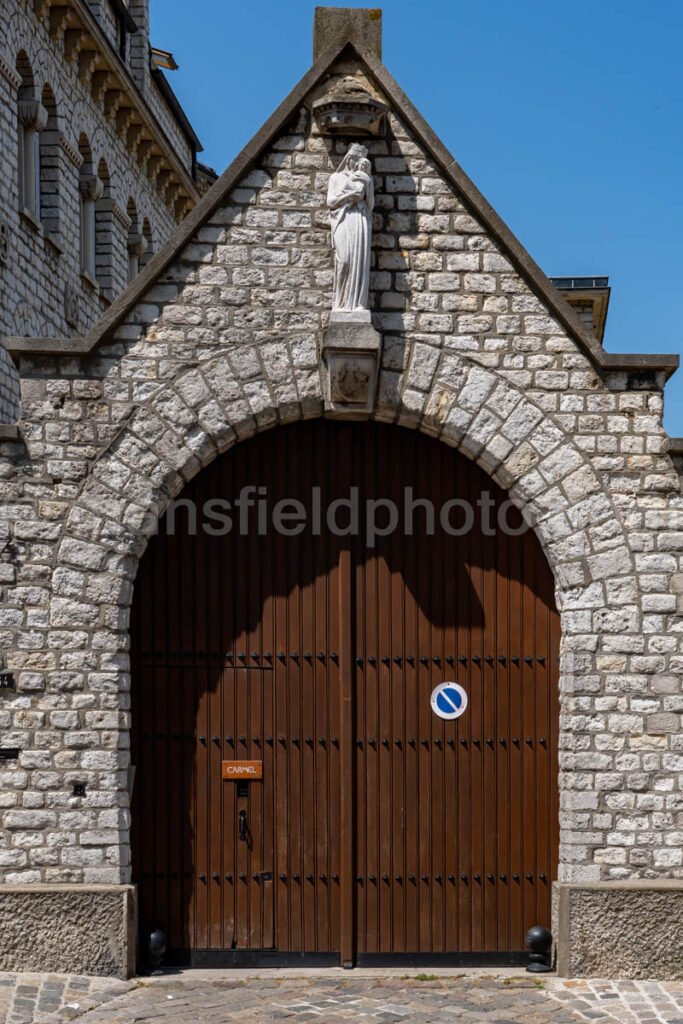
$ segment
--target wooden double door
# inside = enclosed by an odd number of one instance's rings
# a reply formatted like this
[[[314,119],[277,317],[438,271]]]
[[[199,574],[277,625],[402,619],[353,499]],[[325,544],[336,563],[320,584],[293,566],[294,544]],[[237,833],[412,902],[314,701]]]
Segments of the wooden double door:
[[[527,927],[550,922],[550,892],[558,857],[557,757],[559,628],[550,572],[537,540],[486,474],[454,450],[417,433],[385,425],[311,421],[266,432],[221,456],[188,485],[144,555],[135,589],[132,626],[133,812],[133,864],[143,933],[160,926],[169,936],[170,959],[198,964],[297,963],[513,963],[521,957]],[[456,681],[467,694],[467,710],[455,720],[440,718],[430,700],[436,686]]]

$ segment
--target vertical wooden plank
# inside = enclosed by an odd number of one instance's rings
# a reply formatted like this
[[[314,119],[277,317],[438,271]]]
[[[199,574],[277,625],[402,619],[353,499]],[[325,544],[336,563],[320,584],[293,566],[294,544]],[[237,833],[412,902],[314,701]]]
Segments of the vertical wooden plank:
[[[509,682],[511,669],[509,636],[510,626],[509,542],[498,522],[498,513],[501,497],[498,493],[493,512],[495,517],[496,577],[496,625],[496,701],[494,731],[497,800],[496,805],[497,892],[496,911],[497,925],[496,948],[503,951],[510,948],[509,924],[511,873],[509,850],[511,826],[510,815],[512,794],[510,790],[509,763],[510,738],[509,731],[510,712],[509,699]]]
[[[351,545],[348,540],[339,547],[339,581],[338,596],[340,649],[339,653],[340,673],[339,733],[340,743],[340,937],[341,962],[344,967],[352,967],[354,959],[354,794],[353,764],[354,732],[353,726],[354,680],[352,606],[352,591],[353,581],[351,557]],[[340,481],[351,481],[351,432],[340,425],[338,443],[338,470]]]
[[[446,951],[445,930],[445,887],[447,883],[445,865],[445,823],[446,805],[445,782],[445,750],[447,723],[431,712],[431,689],[444,681],[444,640],[445,624],[444,563],[445,550],[440,538],[424,536],[422,550],[427,553],[432,570],[428,612],[430,625],[429,652],[431,667],[430,693],[424,695],[425,708],[429,711],[430,727],[431,773],[429,781],[432,802],[431,823],[431,855],[429,888],[431,896],[431,950],[436,953]],[[429,465],[430,469],[424,480],[422,494],[435,506],[440,502],[443,484],[441,448],[424,439],[425,447],[430,453]]]
[[[405,851],[406,951],[420,950],[420,830],[419,809],[420,805],[419,776],[420,725],[419,718],[420,693],[419,680],[420,672],[418,622],[418,593],[417,578],[420,553],[419,532],[411,538],[406,538],[401,563],[404,592],[404,634],[405,656],[403,681],[405,688],[405,729],[403,746],[405,761],[404,782],[405,788],[406,826]],[[420,453],[418,445],[420,438],[416,432],[409,432],[404,443],[406,475],[411,485],[415,484]]]
[[[392,837],[398,826],[400,804],[395,804],[392,773],[393,755],[393,719],[392,660],[395,652],[391,608],[391,586],[389,565],[390,537],[378,536],[371,556],[375,570],[375,593],[377,606],[372,625],[370,646],[376,659],[376,664],[368,668],[374,680],[377,729],[377,761],[378,765],[377,808],[378,833],[377,840],[377,871],[376,892],[378,919],[378,952],[393,953],[394,907],[392,897],[394,868],[392,862]],[[388,440],[386,427],[380,426],[375,433],[373,477],[367,481],[367,491],[380,501],[396,497],[395,478],[385,457]],[[377,522],[383,527],[387,513],[383,507],[378,512]]]
[[[315,778],[317,740],[315,736],[316,722],[315,668],[316,658],[314,563],[313,554],[314,545],[309,535],[310,519],[309,524],[303,534],[294,541],[299,549],[301,609],[301,655],[299,663],[301,678],[301,741],[299,746],[302,769],[302,847],[303,863],[302,874],[303,950],[316,950],[318,926],[317,913],[317,892],[321,886],[317,862],[316,837],[318,813]],[[315,436],[307,425],[309,457],[300,477],[299,499],[310,514],[312,484],[317,477],[318,455]]]
[[[391,663],[389,667],[391,707],[390,748],[392,790],[391,795],[392,817],[389,881],[392,897],[393,925],[391,939],[391,950],[398,953],[406,951],[406,891],[407,883],[406,844],[407,829],[406,766],[406,726],[407,670],[405,640],[405,617],[404,602],[405,582],[401,564],[405,547],[413,542],[400,528],[387,540],[389,587],[387,598],[390,609],[390,651]],[[403,486],[407,479],[405,473],[400,475],[393,472],[389,475],[388,491],[403,515]],[[400,431],[396,438],[402,465],[408,467],[410,432]]]
[[[291,950],[290,917],[290,892],[292,887],[289,838],[292,825],[289,815],[290,768],[289,763],[289,638],[288,633],[289,597],[288,549],[279,535],[275,541],[272,570],[274,578],[275,602],[274,613],[275,631],[274,650],[275,721],[273,733],[275,784],[275,829],[276,861],[274,866],[276,891],[275,914],[276,918],[275,941],[276,947],[284,952]],[[285,496],[288,470],[287,459],[287,435],[285,431],[274,431],[271,448],[273,489],[272,500],[274,505]]]
[[[524,905],[523,932],[538,922],[536,916],[537,869],[536,856],[536,838],[538,826],[536,800],[536,781],[534,749],[535,727],[535,690],[537,682],[535,655],[536,633],[536,599],[533,589],[534,568],[533,563],[534,549],[531,536],[527,534],[523,537],[525,554],[524,563],[523,613],[524,661],[522,697],[522,729],[523,809],[524,861]]]
[[[524,869],[523,770],[522,771],[524,742],[523,727],[523,680],[525,667],[523,588],[522,578],[523,568],[523,543],[516,537],[509,543],[510,555],[509,563],[510,579],[509,597],[510,603],[510,655],[513,660],[509,670],[509,731],[510,841],[510,943],[512,949],[522,949],[524,944],[523,921],[524,892],[527,884]]]
[[[444,951],[459,951],[459,852],[460,838],[458,832],[461,795],[458,768],[460,726],[462,719],[445,725],[443,755],[444,762],[443,783],[444,788],[443,873]],[[435,547],[441,568],[443,634],[442,647],[442,680],[460,682],[458,675],[457,611],[456,602],[457,582],[460,570],[458,563],[459,552],[456,539],[448,537],[442,529],[438,517],[438,509],[458,493],[457,462],[449,448],[440,444],[441,479],[438,491],[434,496],[436,516],[435,529]]]
[[[341,908],[346,886],[350,886],[350,898],[353,911],[355,890],[355,874],[345,882],[343,878],[341,841],[342,823],[341,800],[342,759],[349,756],[353,770],[353,745],[350,753],[342,748],[341,731],[341,661],[342,641],[339,605],[342,588],[340,568],[340,551],[343,540],[326,531],[323,519],[323,533],[327,567],[325,582],[325,598],[327,613],[327,676],[326,712],[329,725],[329,739],[328,748],[329,770],[328,797],[329,803],[330,895],[330,950],[341,952]],[[327,486],[321,507],[324,515],[331,501],[342,494],[342,489],[349,480],[340,479],[336,463],[338,434],[328,429],[325,433],[325,467],[321,476]]]
[[[456,636],[455,668],[457,680],[468,693],[468,710],[457,722],[457,819],[458,843],[456,876],[458,915],[458,950],[467,951],[473,950],[473,896],[472,825],[473,782],[472,759],[474,754],[472,721],[477,705],[474,691],[476,670],[471,659],[478,649],[473,642],[473,607],[476,612],[476,595],[473,589],[470,564],[471,538],[462,537],[453,541]],[[468,464],[464,458],[454,458],[454,496],[466,500],[470,499],[466,483]]]

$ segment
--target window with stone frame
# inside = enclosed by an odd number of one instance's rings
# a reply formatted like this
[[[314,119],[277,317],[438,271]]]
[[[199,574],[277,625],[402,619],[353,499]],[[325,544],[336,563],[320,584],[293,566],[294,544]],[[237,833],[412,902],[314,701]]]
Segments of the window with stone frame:
[[[17,127],[18,131],[18,189],[19,207],[22,213],[37,226],[40,222],[41,210],[41,148],[40,135],[47,125],[48,114],[40,99],[36,96],[33,72],[27,56],[23,50],[17,57],[16,68],[22,80],[18,92]]]
[[[40,197],[39,202],[39,218],[47,235],[54,244],[61,246],[61,226],[60,135],[57,108],[53,92],[49,86],[44,86],[41,101],[47,115],[46,128],[39,134],[39,161],[38,172]]]
[[[102,183],[95,172],[91,148],[87,136],[82,133],[79,140],[79,151],[82,160],[79,175],[80,229],[80,259],[82,276],[93,286],[97,286],[96,269],[96,202],[101,197],[103,189]]]
[[[101,158],[97,170],[97,177],[101,185],[100,195],[95,202],[95,230],[96,234],[95,265],[95,277],[102,293],[106,298],[113,299],[116,292],[116,271],[114,255],[114,204],[112,196],[110,175],[106,161]]]

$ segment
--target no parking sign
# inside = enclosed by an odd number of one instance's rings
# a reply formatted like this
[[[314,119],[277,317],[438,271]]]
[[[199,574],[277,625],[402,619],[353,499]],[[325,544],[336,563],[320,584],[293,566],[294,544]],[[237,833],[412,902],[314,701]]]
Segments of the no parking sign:
[[[431,706],[434,713],[439,717],[446,720],[454,720],[458,718],[465,712],[468,702],[467,692],[460,685],[454,682],[446,682],[439,684],[431,693]]]

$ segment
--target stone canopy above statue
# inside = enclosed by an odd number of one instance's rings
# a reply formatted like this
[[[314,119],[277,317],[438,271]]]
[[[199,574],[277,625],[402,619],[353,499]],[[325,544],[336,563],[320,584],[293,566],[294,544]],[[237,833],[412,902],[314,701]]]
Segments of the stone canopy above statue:
[[[349,75],[337,81],[328,92],[316,100],[312,106],[312,112],[319,130],[322,134],[333,135],[356,136],[379,135],[383,130],[387,106],[369,93],[357,79]]]

